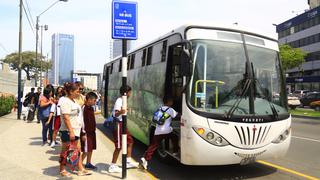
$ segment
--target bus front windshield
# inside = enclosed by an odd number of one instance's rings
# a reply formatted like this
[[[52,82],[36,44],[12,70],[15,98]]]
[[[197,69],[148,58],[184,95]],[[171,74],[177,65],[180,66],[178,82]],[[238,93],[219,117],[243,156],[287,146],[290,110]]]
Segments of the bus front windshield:
[[[278,57],[278,51],[261,45],[264,41],[258,41],[254,42],[253,36],[239,36],[239,37],[233,41],[213,40],[192,40],[194,60],[193,75],[191,80],[188,99],[190,103],[196,110],[214,114],[227,115],[226,117],[231,117],[236,115],[243,116],[272,116],[287,115],[286,100],[286,96],[284,90],[284,82],[281,74],[280,63]],[[243,37],[246,43],[243,43]],[[256,40],[260,40],[258,37]]]

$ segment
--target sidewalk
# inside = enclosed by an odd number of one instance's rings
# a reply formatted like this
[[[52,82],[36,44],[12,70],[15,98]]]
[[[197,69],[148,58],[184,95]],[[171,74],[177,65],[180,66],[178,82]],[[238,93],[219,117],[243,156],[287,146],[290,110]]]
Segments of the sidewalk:
[[[47,145],[41,146],[42,142],[41,135],[41,124],[37,124],[35,120],[33,123],[26,123],[26,121],[16,119],[16,114],[14,113],[0,117],[0,140],[1,144],[0,153],[0,180],[6,180],[21,179],[25,180],[46,179],[57,179],[61,178],[59,175],[59,164],[58,162],[60,150],[60,146],[52,148]],[[107,168],[111,160],[114,146],[110,140],[105,137],[103,133],[97,130],[97,150],[94,152],[92,162],[98,167],[98,171],[93,171],[93,175],[80,177],[75,174],[71,175],[73,179],[121,179],[121,173],[108,173]],[[127,172],[127,179],[130,180],[152,179],[153,178],[140,169],[129,169]],[[118,163],[121,164],[121,154]]]

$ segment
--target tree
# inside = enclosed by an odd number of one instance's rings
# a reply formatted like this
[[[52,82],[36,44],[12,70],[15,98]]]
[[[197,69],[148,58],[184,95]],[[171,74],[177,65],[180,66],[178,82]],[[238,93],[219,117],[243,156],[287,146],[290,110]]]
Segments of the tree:
[[[304,59],[307,54],[306,52],[299,48],[292,48],[289,44],[279,45],[280,53],[280,58],[282,62],[282,66],[285,71],[292,68],[299,67],[303,62],[304,64]]]
[[[22,70],[24,70],[27,76],[27,79],[30,80],[31,78],[35,78],[35,74],[41,70],[44,72],[51,68],[52,64],[51,65],[51,61],[44,61],[44,57],[40,57],[42,56],[39,54],[38,55],[38,61],[35,61],[36,57],[36,53],[32,51],[25,51],[23,52],[22,53],[22,60],[21,65]],[[15,53],[8,54],[2,61],[10,65],[11,69],[17,71],[18,69],[19,56],[18,52],[13,52]]]

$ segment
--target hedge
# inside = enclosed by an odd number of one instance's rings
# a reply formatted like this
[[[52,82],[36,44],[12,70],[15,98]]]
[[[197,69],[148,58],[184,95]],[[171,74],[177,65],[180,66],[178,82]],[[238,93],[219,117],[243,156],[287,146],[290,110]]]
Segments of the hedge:
[[[15,102],[14,97],[12,96],[7,96],[1,95],[0,98],[0,116],[2,116],[10,113]]]

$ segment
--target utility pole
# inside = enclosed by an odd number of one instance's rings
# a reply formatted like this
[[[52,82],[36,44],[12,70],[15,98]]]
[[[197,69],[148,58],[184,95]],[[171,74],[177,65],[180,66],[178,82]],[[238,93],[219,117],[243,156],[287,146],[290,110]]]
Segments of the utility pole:
[[[39,62],[38,61],[38,41],[39,37],[38,33],[39,27],[39,16],[37,16],[36,19],[36,56],[35,63]],[[35,87],[37,87],[37,80],[38,76],[37,78],[38,74],[38,72],[36,69],[35,76]]]
[[[18,108],[17,119],[22,119],[20,118],[21,114],[22,108],[21,100],[22,96],[21,89],[21,70],[22,56],[21,52],[22,54],[22,12],[23,0],[20,0],[19,15],[19,54],[18,52],[19,56],[18,71]]]

